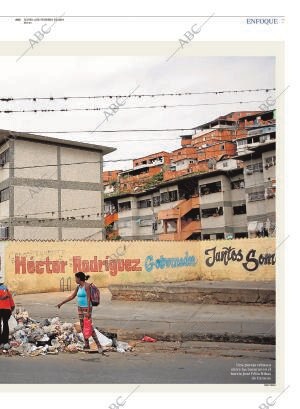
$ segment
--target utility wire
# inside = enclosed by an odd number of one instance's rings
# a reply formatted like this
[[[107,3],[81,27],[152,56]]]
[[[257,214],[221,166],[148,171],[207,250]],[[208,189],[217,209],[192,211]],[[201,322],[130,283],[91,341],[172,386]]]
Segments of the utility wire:
[[[143,132],[165,132],[188,131],[194,131],[198,133],[202,125],[191,128],[177,128],[147,129],[122,129],[100,130],[93,131],[91,130],[79,130],[57,131],[46,131],[42,130],[36,131],[12,131],[15,133],[21,132],[22,133],[40,134],[43,133],[50,134],[54,133],[59,134],[90,133],[120,133]],[[247,128],[237,128],[237,123],[220,128],[218,127],[211,127],[206,130],[210,133],[210,131],[217,130],[224,131],[222,130],[226,130],[247,131]],[[269,122],[271,123],[264,125],[267,126],[274,125],[274,122]],[[219,117],[214,119],[226,120],[226,118]],[[196,136],[205,136],[205,134],[201,135]],[[214,122],[214,120],[207,122]]]
[[[150,155],[146,155],[136,158],[138,157],[132,158],[114,159],[99,161],[89,161],[73,162],[57,164],[52,164],[36,165],[17,167],[10,167],[10,169],[18,170],[36,168],[53,167],[64,166],[77,165],[101,163],[109,163],[114,162],[131,161],[136,160]],[[203,148],[204,154],[206,149],[207,150],[212,147],[226,142],[234,144],[235,143],[229,140],[225,140],[223,141],[219,141],[213,145]],[[220,154],[221,154],[221,151],[216,149],[212,149],[214,150],[209,150],[209,154],[216,153],[216,152]],[[202,149],[201,149],[197,153],[201,153]],[[206,161],[206,159],[211,159],[209,158],[205,158]],[[172,155],[172,152],[169,154]],[[135,169],[131,169],[129,170],[133,170]],[[274,142],[276,142],[275,139]]]
[[[140,94],[118,95],[107,95],[85,96],[76,96],[44,97],[4,97],[0,98],[0,102],[23,101],[29,100],[35,102],[39,100],[51,100],[49,101],[58,100],[81,99],[94,99],[107,98],[111,99],[116,98],[134,98],[151,97],[180,96],[203,95],[214,94],[216,95],[228,93],[235,93],[256,92],[265,91],[263,92],[275,91],[277,88],[259,88],[255,89],[229,90],[206,91],[202,92],[183,92],[161,93]]]
[[[165,109],[169,108],[186,107],[211,106],[222,105],[245,104],[254,103],[264,103],[264,100],[244,101],[227,102],[209,103],[187,104],[165,105],[138,106],[128,107],[118,107],[114,109],[120,110],[143,109],[152,109],[161,108]],[[98,107],[96,108],[78,108],[46,109],[21,110],[0,110],[0,113],[10,114],[11,113],[36,113],[59,112],[63,112],[86,111],[100,111],[113,110],[109,107]]]
[[[65,209],[61,211],[56,210],[41,212],[34,213],[18,214],[14,216],[10,216],[5,218],[14,219],[20,217],[26,218],[29,216],[34,216],[39,215],[60,213],[81,210],[89,209],[98,208],[94,206],[95,207],[85,207],[81,208]],[[96,213],[92,213],[81,215],[74,216],[67,216],[59,218],[44,219],[47,221],[52,221],[65,219],[63,221],[71,221],[75,219],[78,220],[84,217],[97,216],[104,215],[99,211]],[[219,193],[231,192],[232,190],[236,190],[260,187],[263,185],[260,183],[255,183],[255,184],[244,186],[243,188],[235,189],[224,189]],[[130,210],[135,210],[146,209],[139,207],[135,206],[131,206]],[[128,196],[132,195],[135,192],[120,192],[120,194],[128,194]],[[231,182],[244,182],[244,179],[238,179]],[[246,191],[245,193],[245,198],[238,201],[239,202],[246,200]],[[108,200],[115,198],[113,196],[105,198]],[[124,210],[120,210],[115,213],[122,213]],[[179,198],[173,202],[184,200]],[[153,206],[145,208],[149,210]],[[174,203],[170,201],[165,203]],[[158,189],[161,186],[157,185]],[[67,217],[69,217],[69,220],[66,220]],[[176,204],[175,207],[180,204]],[[176,181],[174,179],[174,184]],[[148,214],[144,216],[149,216]],[[201,206],[201,202],[199,205]],[[197,196],[200,197],[202,196]],[[221,207],[223,206],[218,206]]]
[[[20,132],[27,133],[39,134],[44,133],[49,134],[53,133],[58,134],[67,134],[72,133],[70,134],[79,133],[92,133],[90,132],[97,133],[118,133],[129,132],[127,133],[134,132],[166,132],[187,131],[193,131],[196,129],[194,128],[167,128],[163,129],[132,129],[102,130],[98,130],[94,131],[90,130],[85,130],[57,131],[19,131]],[[17,133],[19,132],[17,131],[13,131],[13,132]],[[218,129],[220,128],[216,128],[214,129]],[[224,129],[226,128],[221,128]]]

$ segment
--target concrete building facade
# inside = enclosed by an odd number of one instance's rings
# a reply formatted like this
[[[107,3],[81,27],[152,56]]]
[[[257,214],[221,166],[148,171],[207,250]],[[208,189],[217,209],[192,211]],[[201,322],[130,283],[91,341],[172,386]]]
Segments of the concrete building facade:
[[[201,219],[201,227],[202,239],[222,239],[247,237],[247,222],[245,188],[243,169],[237,168],[227,172],[217,170],[199,180],[199,191]]]
[[[103,156],[116,149],[112,148],[24,133],[0,130],[0,215],[1,235],[2,239],[29,240],[100,239],[105,237],[103,229],[103,191],[102,180]]]
[[[233,113],[216,119],[195,129],[206,132],[199,136],[182,135],[182,147],[171,154],[169,168],[164,171],[162,180],[159,180],[150,190],[144,187],[138,192],[128,192],[127,196],[115,197],[115,209],[120,209],[118,201],[131,202],[128,214],[119,212],[119,220],[122,224],[123,215],[137,221],[133,228],[127,223],[127,230],[120,230],[120,236],[125,238],[170,240],[227,239],[262,236],[275,236],[276,221],[276,127],[275,111]],[[164,189],[177,191],[172,200],[164,201],[165,194]]]

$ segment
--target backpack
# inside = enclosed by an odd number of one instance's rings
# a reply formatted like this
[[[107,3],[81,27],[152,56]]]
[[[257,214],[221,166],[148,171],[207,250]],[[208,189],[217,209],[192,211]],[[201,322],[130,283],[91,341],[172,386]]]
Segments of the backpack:
[[[100,303],[100,292],[98,288],[92,283],[90,285],[90,292],[91,302],[92,306],[98,306]]]

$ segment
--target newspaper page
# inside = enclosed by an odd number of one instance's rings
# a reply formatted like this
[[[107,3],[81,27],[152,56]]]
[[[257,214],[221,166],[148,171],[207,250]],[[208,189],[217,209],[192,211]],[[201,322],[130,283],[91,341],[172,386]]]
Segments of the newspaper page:
[[[43,391],[42,405],[47,396],[71,396],[75,403],[86,402],[86,393],[94,393],[95,404],[114,409],[166,404],[174,408],[198,403],[209,407],[252,408],[289,407],[295,386],[286,372],[288,367],[285,349],[296,336],[286,332],[288,302],[298,297],[286,292],[291,273],[284,263],[294,257],[292,230],[296,228],[297,210],[287,212],[294,174],[285,166],[295,166],[296,141],[291,142],[286,121],[287,101],[293,93],[291,77],[287,78],[286,56],[291,54],[286,34],[291,26],[283,4],[274,7],[254,1],[249,8],[234,2],[204,4],[159,4],[151,10],[129,2],[85,8],[57,1],[50,9],[18,6],[2,13],[0,50],[1,76],[0,115],[0,391],[10,403],[15,391],[29,396]]]

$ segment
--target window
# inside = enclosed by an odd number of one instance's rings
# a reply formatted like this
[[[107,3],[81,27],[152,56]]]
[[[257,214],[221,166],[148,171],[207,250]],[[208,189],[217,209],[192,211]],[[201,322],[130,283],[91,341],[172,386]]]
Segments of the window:
[[[222,150],[224,150],[225,146],[223,145],[221,145],[220,148]]]
[[[258,162],[258,163],[248,165],[246,168],[248,171],[253,172],[262,172],[263,170],[263,166],[262,162]]]
[[[119,203],[119,212],[125,211],[127,210],[131,210],[131,203],[132,202],[129,201],[125,202]]]
[[[265,195],[266,199],[268,199],[275,198],[276,194],[276,186],[270,186],[272,187],[267,187],[265,191]]]
[[[244,180],[237,180],[239,181],[235,181],[231,182],[231,189],[241,189],[245,187]]]
[[[248,196],[248,200],[249,202],[263,200],[265,199],[265,192],[263,191],[260,191],[258,192],[249,193]]]
[[[153,199],[153,206],[155,207],[160,206],[160,196],[154,196]]]
[[[168,203],[169,201],[169,193],[167,192],[165,192],[161,194],[161,203]]]
[[[171,203],[173,201],[179,200],[177,198],[177,191],[176,190],[169,192],[170,198]]]
[[[9,188],[7,188],[0,191],[0,202],[3,202],[9,200]]]
[[[161,196],[161,203],[166,203],[179,200],[178,199],[177,190],[173,190],[175,191],[166,192],[162,193]]]
[[[203,185],[200,186],[200,195],[207,195],[209,194],[221,192],[221,181],[217,182],[216,182]]]
[[[247,214],[246,213],[246,206],[244,203],[243,205],[237,206],[233,206],[233,215]]]
[[[215,217],[222,215],[223,215],[223,207],[218,207],[216,208],[202,209],[202,218]]]
[[[237,142],[237,146],[247,145],[245,144],[247,144],[247,140],[245,139],[243,140],[238,140]]]
[[[235,238],[248,238],[248,233],[246,232],[238,232],[240,233],[235,233]]]
[[[151,207],[152,204],[151,199],[147,199],[145,200],[141,200],[137,202],[137,208],[146,208]]]
[[[265,166],[266,170],[268,168],[276,165],[276,156],[270,156],[272,157],[267,157],[265,160]]]
[[[223,165],[224,169],[226,167],[228,167],[228,163],[226,160],[224,163],[223,161]]]
[[[217,233],[216,235],[216,239],[219,240],[224,239],[224,233]]]
[[[0,227],[0,240],[5,240],[9,238],[9,227]]]
[[[263,143],[270,139],[270,135],[264,135],[260,136],[260,140],[259,138],[260,143]]]
[[[0,154],[0,166],[5,166],[3,165],[9,161],[9,149],[6,150]]]

